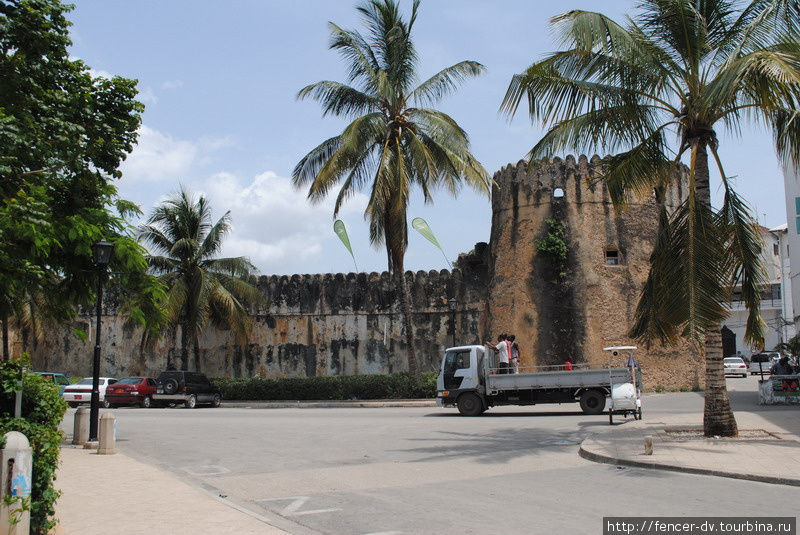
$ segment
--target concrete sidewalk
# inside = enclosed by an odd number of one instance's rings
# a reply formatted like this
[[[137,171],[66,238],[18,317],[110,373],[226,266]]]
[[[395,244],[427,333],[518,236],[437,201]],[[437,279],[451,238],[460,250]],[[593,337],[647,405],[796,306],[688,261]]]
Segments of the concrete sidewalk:
[[[742,439],[684,438],[675,430],[702,430],[702,415],[662,418],[657,421],[635,421],[630,419],[601,434],[590,437],[582,442],[579,453],[583,457],[597,462],[734,478],[795,486],[800,486],[800,439],[795,431],[800,419],[800,410],[772,410],[764,414],[753,409],[746,411],[736,411],[735,414]],[[644,439],[647,435],[653,437],[653,455],[644,455]],[[770,434],[758,439],[746,439],[749,430],[763,430]]]
[[[55,484],[63,493],[56,505],[56,516],[60,521],[54,535],[105,535],[116,531],[130,535],[150,535],[154,533],[177,535],[195,535],[203,532],[224,535],[278,535],[287,533],[267,523],[269,519],[244,512],[237,506],[183,481],[173,474],[135,460],[120,453],[113,455],[97,455],[95,451],[64,445],[61,449],[61,463]]]

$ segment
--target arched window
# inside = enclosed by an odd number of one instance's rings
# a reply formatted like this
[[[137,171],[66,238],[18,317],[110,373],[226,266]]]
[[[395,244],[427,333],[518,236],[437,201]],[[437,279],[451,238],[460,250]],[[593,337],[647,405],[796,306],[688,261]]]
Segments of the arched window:
[[[553,192],[553,197],[556,198],[563,198],[564,196],[564,190],[561,188],[555,188]]]

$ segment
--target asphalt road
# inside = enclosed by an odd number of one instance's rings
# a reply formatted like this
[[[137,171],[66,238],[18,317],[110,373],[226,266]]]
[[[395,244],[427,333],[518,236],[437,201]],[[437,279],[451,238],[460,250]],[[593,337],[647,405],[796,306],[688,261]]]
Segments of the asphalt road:
[[[761,516],[796,510],[800,497],[798,488],[727,479],[596,464],[578,457],[578,443],[589,434],[608,430],[607,416],[587,416],[575,411],[576,405],[555,405],[530,408],[494,408],[479,418],[460,417],[455,410],[438,408],[322,409],[117,409],[118,447],[125,453],[177,473],[293,533],[359,535],[481,533],[513,534],[550,533],[601,534],[603,516]],[[702,413],[702,396],[692,393],[649,395],[644,400],[645,418],[657,418],[659,414]],[[728,380],[733,390],[745,401],[755,390],[756,378]],[[72,423],[72,409],[64,422]]]

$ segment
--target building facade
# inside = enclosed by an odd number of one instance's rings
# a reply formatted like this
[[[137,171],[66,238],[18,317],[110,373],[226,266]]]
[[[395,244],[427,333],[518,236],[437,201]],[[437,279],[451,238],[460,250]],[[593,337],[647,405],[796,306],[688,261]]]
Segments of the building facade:
[[[764,245],[760,255],[767,271],[768,282],[761,292],[761,316],[766,325],[764,349],[770,350],[780,343],[786,341],[796,334],[794,318],[794,309],[792,295],[791,264],[788,252],[790,235],[786,224],[772,229],[759,227]],[[755,352],[744,340],[748,312],[741,299],[741,290],[738,286],[734,291],[729,307],[730,315],[723,324],[724,351],[726,356],[738,354],[748,357]]]

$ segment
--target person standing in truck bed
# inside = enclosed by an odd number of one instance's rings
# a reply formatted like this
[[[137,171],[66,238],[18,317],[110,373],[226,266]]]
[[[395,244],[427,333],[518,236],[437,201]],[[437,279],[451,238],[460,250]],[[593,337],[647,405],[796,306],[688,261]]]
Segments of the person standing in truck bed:
[[[498,357],[499,363],[498,362],[499,374],[507,374],[509,371],[510,351],[510,347],[507,340],[507,336],[505,333],[498,336],[498,342],[496,346],[489,341],[484,344],[494,350]]]
[[[519,369],[520,351],[519,346],[515,339],[515,334],[511,334],[509,337],[508,342],[510,345],[511,358],[510,361],[510,373],[517,374],[519,373]]]

